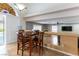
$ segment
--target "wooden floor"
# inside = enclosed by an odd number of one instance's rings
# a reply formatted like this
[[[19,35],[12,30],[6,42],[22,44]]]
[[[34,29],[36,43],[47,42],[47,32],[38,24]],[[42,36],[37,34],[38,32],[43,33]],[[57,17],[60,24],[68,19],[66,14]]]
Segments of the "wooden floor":
[[[14,44],[10,44],[5,46],[0,46],[0,56],[20,56],[22,55],[20,54],[21,52],[18,54],[20,55],[17,55],[16,50],[17,52],[16,48],[17,49],[15,42]],[[50,50],[46,48],[44,48],[44,52],[43,56],[68,56],[64,54],[59,52]],[[32,56],[38,56],[38,50],[34,49],[33,48]],[[29,54],[28,55],[28,50],[26,50],[24,54],[24,56],[28,56]]]

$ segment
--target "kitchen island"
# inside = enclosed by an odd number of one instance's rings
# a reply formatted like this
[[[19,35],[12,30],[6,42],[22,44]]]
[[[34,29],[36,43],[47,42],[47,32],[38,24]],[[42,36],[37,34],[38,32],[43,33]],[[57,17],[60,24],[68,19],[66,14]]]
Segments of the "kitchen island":
[[[78,43],[79,39],[78,41],[78,35],[74,33],[62,32],[56,32],[58,33],[54,32],[45,32],[44,39],[44,47],[45,47],[49,49],[58,51],[68,55],[78,55]],[[53,41],[56,40],[57,45],[55,45]],[[57,38],[54,38],[55,37]],[[57,41],[58,41],[58,42],[57,43]]]

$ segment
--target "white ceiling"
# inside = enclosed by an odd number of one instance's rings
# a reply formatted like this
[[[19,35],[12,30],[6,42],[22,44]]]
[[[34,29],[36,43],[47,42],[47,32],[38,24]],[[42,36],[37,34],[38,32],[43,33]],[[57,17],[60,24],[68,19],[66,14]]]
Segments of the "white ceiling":
[[[22,5],[25,9],[22,10],[22,14],[24,17],[27,17],[27,16],[32,16],[32,15],[39,14],[39,13],[53,12],[53,11],[62,10],[62,9],[72,8],[72,7],[79,6],[79,3],[13,3],[17,5],[17,8],[16,7],[15,5],[13,6],[13,4],[8,4],[11,5],[13,7],[15,6],[15,9],[18,9],[19,10],[19,9],[22,9]],[[21,8],[20,8],[21,7]]]
[[[73,17],[61,18],[48,19],[42,20],[32,21],[34,22],[42,24],[54,24],[61,23],[65,23],[68,24],[66,23],[70,24],[68,23],[73,24],[79,24],[79,16],[73,16]]]
[[[46,13],[53,12],[61,10],[63,10],[75,7],[79,7],[79,3],[19,3],[23,5],[24,5],[25,9],[24,8],[21,12],[21,16],[25,17],[29,17],[37,15]],[[34,22],[46,24],[53,24],[58,22],[63,23],[79,23],[78,19],[79,21],[79,17],[72,17],[70,18],[64,18],[66,19],[62,18],[52,19],[46,19],[48,20],[44,19],[46,20],[34,21]],[[16,4],[17,4],[17,3],[16,2]],[[17,8],[17,10],[18,10],[18,9]]]
[[[71,8],[77,6],[79,6],[79,4],[77,3],[25,3],[27,4],[23,4],[25,5],[27,9],[23,10],[24,12],[23,11],[23,16],[28,17],[26,16],[31,16],[39,14],[48,12],[52,12],[64,9]]]

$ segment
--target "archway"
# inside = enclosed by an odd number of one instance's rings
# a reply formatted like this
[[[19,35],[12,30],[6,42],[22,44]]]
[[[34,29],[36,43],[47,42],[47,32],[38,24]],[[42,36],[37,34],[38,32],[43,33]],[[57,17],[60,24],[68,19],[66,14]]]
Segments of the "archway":
[[[15,16],[16,16],[16,14],[14,10],[9,4],[5,3],[0,3],[0,13],[2,10],[6,10],[10,13],[8,14],[11,14]]]

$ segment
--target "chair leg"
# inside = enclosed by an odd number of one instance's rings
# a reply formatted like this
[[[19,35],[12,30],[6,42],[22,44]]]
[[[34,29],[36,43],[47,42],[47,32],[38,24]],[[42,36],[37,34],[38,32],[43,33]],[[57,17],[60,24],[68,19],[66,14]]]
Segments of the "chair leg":
[[[23,43],[22,45],[22,57],[23,55],[23,51],[24,53],[23,47],[24,49]]]
[[[39,42],[39,49],[38,47],[39,52],[38,50],[39,53],[39,57],[40,55],[40,48],[41,44]]]
[[[32,42],[30,38],[29,45],[29,56],[31,56],[32,50]]]
[[[22,49],[22,57],[23,55],[23,47]]]
[[[19,54],[19,42],[17,45],[17,54]]]
[[[37,42],[35,42],[35,47],[36,53],[38,50],[37,49],[38,47]]]
[[[42,56],[43,54],[43,50],[44,52],[43,47],[43,40],[42,43]]]

